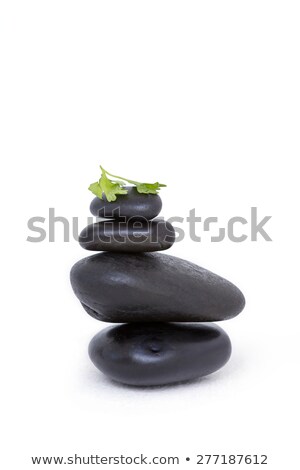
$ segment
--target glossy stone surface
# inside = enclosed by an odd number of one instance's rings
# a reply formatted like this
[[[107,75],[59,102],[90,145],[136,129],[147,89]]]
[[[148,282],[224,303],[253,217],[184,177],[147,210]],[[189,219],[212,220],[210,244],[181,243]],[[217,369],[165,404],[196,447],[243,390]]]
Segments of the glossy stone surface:
[[[98,217],[109,218],[118,218],[122,217],[131,218],[131,217],[138,218],[144,218],[150,220],[156,217],[160,213],[162,206],[162,202],[159,195],[143,194],[138,193],[135,187],[125,187],[129,192],[125,195],[118,195],[118,196],[115,202],[108,202],[104,194],[103,200],[97,197],[93,199],[90,206],[90,210],[92,214]]]
[[[96,335],[89,344],[89,356],[96,367],[102,372],[112,379],[127,384],[138,386],[148,386],[169,384],[194,379],[208,375],[221,368],[228,360],[231,354],[231,346],[230,339],[224,331],[215,325],[160,323],[132,323],[106,328]]]
[[[82,231],[79,237],[79,242],[82,247],[88,250],[97,251],[126,252],[138,253],[139,252],[149,252],[165,250],[171,247],[175,240],[175,232],[173,226],[162,219],[147,221],[142,221],[138,220],[125,222],[113,221],[104,221],[89,225]]]
[[[236,286],[219,276],[199,266],[179,258],[160,253],[152,253],[132,254],[103,252],[83,259],[74,265],[71,271],[71,283],[75,293],[88,313],[97,319],[113,323],[138,322],[188,322],[219,321],[234,317],[242,310],[245,304],[244,296]]]

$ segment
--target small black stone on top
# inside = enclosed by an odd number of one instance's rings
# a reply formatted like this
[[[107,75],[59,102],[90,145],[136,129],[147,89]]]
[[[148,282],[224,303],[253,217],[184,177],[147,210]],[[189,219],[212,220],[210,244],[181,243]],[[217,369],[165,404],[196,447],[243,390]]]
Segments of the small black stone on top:
[[[154,218],[160,213],[162,206],[162,201],[159,195],[138,193],[135,187],[125,187],[128,191],[128,193],[124,195],[118,195],[116,201],[112,202],[108,202],[105,195],[103,195],[103,200],[97,197],[92,200],[90,207],[90,211],[94,216],[104,218],[129,218],[133,217],[137,219],[140,218],[150,220]]]

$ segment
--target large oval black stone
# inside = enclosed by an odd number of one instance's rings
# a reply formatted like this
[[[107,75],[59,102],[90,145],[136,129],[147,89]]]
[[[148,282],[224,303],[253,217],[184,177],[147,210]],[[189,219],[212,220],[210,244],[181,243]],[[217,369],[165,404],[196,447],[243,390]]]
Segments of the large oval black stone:
[[[130,322],[168,322],[219,321],[234,317],[242,310],[245,304],[244,296],[236,286],[223,278],[203,268],[185,260],[160,253],[129,254],[104,252],[82,259],[74,265],[71,271],[71,281],[74,292],[88,313],[98,320],[121,323]]]
[[[175,240],[175,231],[172,225],[162,219],[148,221],[144,220],[124,221],[125,222],[113,220],[104,221],[89,225],[82,231],[79,237],[79,242],[82,247],[88,250],[97,251],[126,252],[138,253],[145,252],[149,252],[165,250],[171,247]]]
[[[231,354],[231,345],[229,337],[222,329],[214,325],[192,324],[140,323],[132,323],[106,328],[96,335],[89,344],[89,354],[92,361],[97,368],[112,379],[123,383],[138,386],[148,386],[169,384],[194,379],[208,375],[221,368],[228,360]]]
[[[162,206],[162,202],[159,195],[147,194],[139,194],[135,187],[125,187],[129,192],[125,195],[118,195],[116,201],[112,202],[108,202],[105,195],[103,195],[103,200],[97,197],[93,199],[90,206],[90,210],[92,214],[98,217],[109,218],[118,218],[122,217],[131,218],[142,218],[150,220],[156,217],[160,213]]]

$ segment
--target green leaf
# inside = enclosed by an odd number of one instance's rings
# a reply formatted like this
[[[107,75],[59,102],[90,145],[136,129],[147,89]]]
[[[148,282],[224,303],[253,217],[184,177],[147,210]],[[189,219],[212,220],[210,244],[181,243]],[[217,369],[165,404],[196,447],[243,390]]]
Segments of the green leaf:
[[[148,183],[140,183],[136,185],[137,189],[137,190],[139,193],[152,194],[157,194],[159,190],[161,187],[165,187],[167,185],[165,185],[157,182],[152,184]]]
[[[124,182],[134,185],[139,193],[150,194],[157,194],[160,188],[167,186],[165,184],[155,183],[143,183],[117,176],[111,174],[107,171],[101,166],[100,167],[102,173],[99,182],[93,183],[89,186],[89,190],[95,195],[101,199],[103,199],[103,194],[105,194],[107,201],[111,202],[116,200],[119,194],[127,194],[128,192],[124,187],[126,183]],[[113,179],[108,178],[107,174],[113,178]]]
[[[120,178],[125,181],[136,186],[138,192],[140,193],[153,194],[157,194],[161,187],[166,187],[165,183],[164,185],[158,182],[154,183],[151,183],[139,182],[122,177],[117,176],[112,174],[107,171],[106,172],[107,174],[115,178]]]
[[[96,196],[100,198],[101,199],[103,199],[102,193],[102,189],[100,185],[99,186],[99,182],[95,182],[90,185],[88,189]]]
[[[109,202],[115,201],[116,199],[118,194],[127,194],[128,191],[122,187],[120,183],[125,184],[124,182],[120,181],[113,181],[108,178],[107,178],[105,170],[102,169],[102,175],[99,181],[99,186],[100,186],[108,201]]]

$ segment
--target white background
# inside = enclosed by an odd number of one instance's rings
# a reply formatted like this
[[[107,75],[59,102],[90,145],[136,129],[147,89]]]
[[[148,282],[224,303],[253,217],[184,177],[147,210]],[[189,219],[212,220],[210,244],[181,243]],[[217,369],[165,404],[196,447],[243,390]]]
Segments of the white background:
[[[181,468],[195,467],[197,453],[268,454],[270,470],[298,467],[299,378],[299,149],[300,69],[299,65],[300,9],[298,1],[126,1],[7,1],[1,1],[0,20],[1,52],[1,233],[2,239],[1,354],[2,434],[1,466],[7,470],[32,468],[30,455],[135,455],[141,452],[150,456],[181,456]],[[111,383],[94,368],[87,355],[88,342],[104,325],[85,314],[69,285],[69,269],[79,259],[87,255],[75,241],[64,243],[59,225],[56,242],[28,243],[27,219],[36,215],[48,217],[48,207],[54,207],[58,216],[80,217],[80,229],[85,226],[91,196],[86,187],[98,178],[100,162],[111,171],[135,179],[164,182],[169,186],[161,192],[164,216],[186,216],[194,206],[199,217],[218,216],[223,222],[236,215],[249,218],[251,206],[258,206],[259,216],[273,215],[266,227],[273,241],[211,243],[206,235],[200,244],[187,238],[168,251],[212,270],[236,283],[246,295],[247,305],[240,317],[222,324],[234,343],[232,359],[222,370],[205,379],[189,384],[151,389],[135,389]]]

